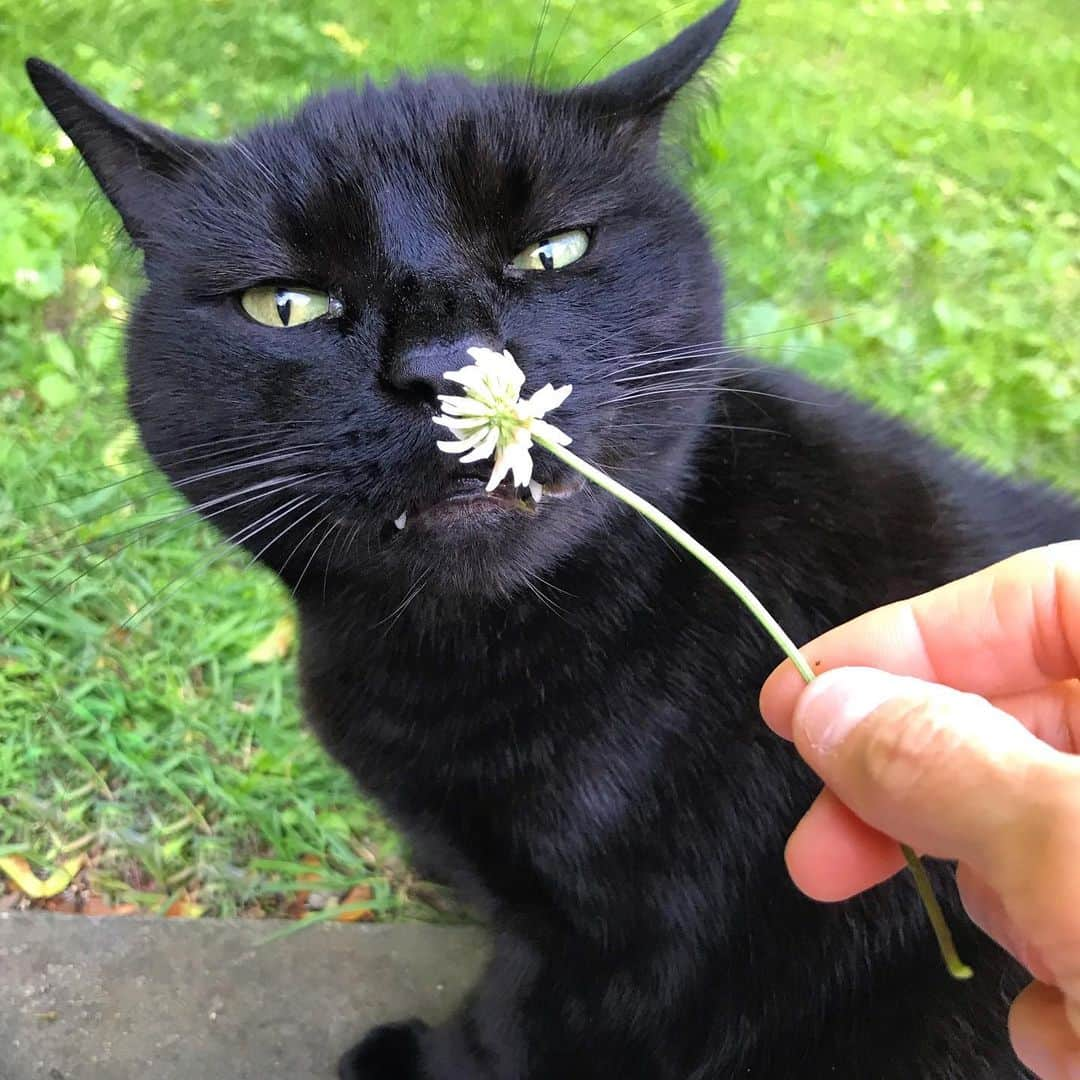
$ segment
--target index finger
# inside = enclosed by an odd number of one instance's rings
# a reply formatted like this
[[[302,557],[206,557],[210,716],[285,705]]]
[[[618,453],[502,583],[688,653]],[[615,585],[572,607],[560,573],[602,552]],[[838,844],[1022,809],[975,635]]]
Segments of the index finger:
[[[1080,541],[1071,541],[1025,552],[931,592],[874,610],[822,635],[802,649],[816,675],[841,666],[866,666],[931,681],[988,697],[1024,692],[1080,676]],[[790,739],[793,708],[805,684],[788,660],[773,672],[761,690],[760,705],[763,718],[778,734]]]

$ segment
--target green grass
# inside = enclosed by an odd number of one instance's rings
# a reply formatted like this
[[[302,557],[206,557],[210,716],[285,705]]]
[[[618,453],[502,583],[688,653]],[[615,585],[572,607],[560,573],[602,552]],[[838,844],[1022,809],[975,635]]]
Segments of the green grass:
[[[155,909],[188,887],[211,912],[278,911],[315,855],[328,893],[371,882],[380,912],[399,913],[412,892],[394,835],[300,726],[290,660],[255,663],[247,655],[289,609],[274,580],[219,549],[207,529],[181,520],[92,545],[87,541],[145,523],[179,505],[140,464],[122,413],[118,350],[125,299],[137,290],[137,261],[115,242],[116,220],[29,89],[19,65],[31,53],[63,65],[116,103],[189,133],[213,137],[288,107],[314,88],[400,67],[458,66],[479,77],[524,71],[540,5],[256,2],[68,0],[31,5],[0,1],[0,606],[0,855],[19,851],[44,868],[72,849],[90,852],[96,889]],[[1080,491],[1080,359],[1076,344],[1080,289],[1080,161],[1075,119],[1080,113],[1080,59],[1072,0],[1023,5],[960,0],[747,0],[706,94],[675,125],[693,138],[687,181],[713,224],[728,261],[733,330],[761,351],[881,404],[999,469],[1042,476]],[[600,5],[554,0],[539,55],[552,49],[551,77],[574,80],[660,6],[617,0]],[[606,71],[669,37],[705,6],[687,4],[660,15],[600,62]]]

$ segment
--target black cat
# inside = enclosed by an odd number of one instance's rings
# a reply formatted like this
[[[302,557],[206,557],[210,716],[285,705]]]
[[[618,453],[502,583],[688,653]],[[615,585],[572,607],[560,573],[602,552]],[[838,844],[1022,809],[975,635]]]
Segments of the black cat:
[[[1080,510],[1059,496],[993,478],[857,403],[723,349],[722,278],[701,221],[658,164],[658,130],[667,105],[710,55],[735,11],[731,0],[652,55],[598,83],[558,92],[505,82],[480,87],[454,75],[334,92],[222,145],[191,141],[119,112],[41,60],[27,65],[36,89],[85,158],[143,255],[149,284],[128,326],[129,401],[147,448],[185,495],[294,587],[302,621],[302,685],[307,714],[328,748],[406,831],[420,859],[438,868],[488,914],[495,947],[489,972],[456,1021],[435,1030],[413,1021],[372,1031],[341,1063],[341,1076],[369,1080],[725,1080],[729,1077],[995,1080],[1026,1075],[1007,1046],[1005,1009],[1027,976],[962,916],[946,866],[932,868],[975,982],[949,981],[909,880],[901,877],[843,905],[813,904],[791,886],[782,859],[783,842],[819,784],[758,718],[756,694],[779,655],[737,602],[694,562],[669,549],[645,523],[538,451],[541,503],[482,488],[491,463],[466,468],[436,449],[432,418],[445,371],[465,365],[467,345],[509,347],[527,374],[526,388],[573,382],[574,392],[555,418],[584,454],[662,506],[748,580],[796,640],[1034,545],[1080,535]],[[190,476],[176,451],[212,442],[221,465]]]

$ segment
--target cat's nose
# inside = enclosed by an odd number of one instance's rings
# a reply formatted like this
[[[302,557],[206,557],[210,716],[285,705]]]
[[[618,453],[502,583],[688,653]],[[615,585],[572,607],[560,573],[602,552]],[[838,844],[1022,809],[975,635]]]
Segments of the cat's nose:
[[[408,346],[400,351],[386,366],[384,373],[385,382],[397,392],[436,411],[439,407],[438,395],[460,393],[461,387],[445,379],[445,372],[459,369],[472,363],[466,349],[481,343],[475,340],[450,342],[424,342]]]

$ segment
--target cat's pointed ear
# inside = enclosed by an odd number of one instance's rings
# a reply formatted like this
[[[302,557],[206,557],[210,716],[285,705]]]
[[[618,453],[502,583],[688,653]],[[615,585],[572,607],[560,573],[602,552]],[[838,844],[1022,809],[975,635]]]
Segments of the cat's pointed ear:
[[[626,118],[646,119],[660,114],[673,97],[700,69],[709,58],[732,21],[738,6],[738,0],[726,2],[684,30],[665,46],[598,82],[579,89],[576,93],[606,114]]]
[[[153,226],[169,196],[169,189],[185,171],[208,159],[213,150],[212,144],[180,136],[118,110],[54,66],[34,57],[26,62],[26,69],[33,86],[52,115],[75,144],[102,189],[120,215],[128,234],[137,245],[143,246],[153,233]]]

